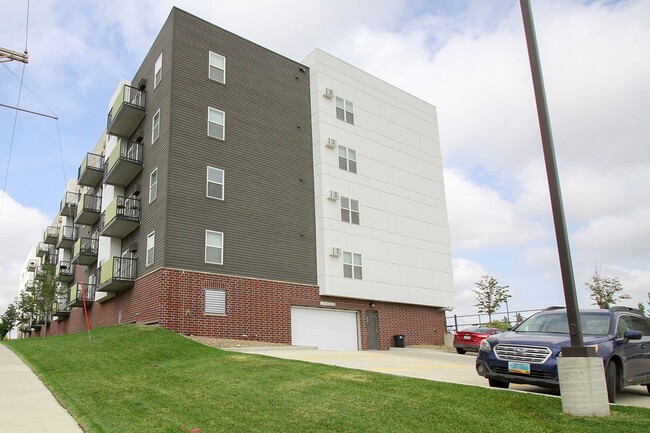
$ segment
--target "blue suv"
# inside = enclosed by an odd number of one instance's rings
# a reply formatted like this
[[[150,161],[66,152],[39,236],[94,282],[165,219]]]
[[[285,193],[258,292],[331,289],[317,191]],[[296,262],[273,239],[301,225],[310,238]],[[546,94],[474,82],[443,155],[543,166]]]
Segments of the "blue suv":
[[[571,346],[566,309],[562,307],[550,307],[527,319],[508,332],[491,336],[481,342],[476,361],[476,370],[479,375],[487,378],[491,387],[508,388],[510,383],[529,384],[549,388],[559,388],[557,361],[562,347]],[[603,359],[609,401],[614,404],[616,397],[616,392],[629,385],[645,385],[650,393],[650,321],[638,310],[626,307],[613,307],[607,310],[580,310],[580,318],[585,346],[594,346],[599,357]]]

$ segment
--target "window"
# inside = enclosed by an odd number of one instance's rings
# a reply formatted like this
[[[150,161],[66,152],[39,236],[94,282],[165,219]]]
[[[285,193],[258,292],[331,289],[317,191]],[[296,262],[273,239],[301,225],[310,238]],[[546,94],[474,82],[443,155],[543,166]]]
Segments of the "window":
[[[338,146],[339,152],[339,168],[353,173],[357,173],[357,164],[356,151],[352,149],[348,148],[344,146]]]
[[[150,175],[149,196],[149,203],[153,202],[157,197],[157,168],[152,171]]]
[[[225,73],[226,67],[225,63],[226,61],[225,57],[215,53],[209,51],[209,78],[219,82],[225,84]]]
[[[336,115],[337,119],[341,120],[354,125],[353,103],[342,98],[336,96]]]
[[[154,89],[156,88],[161,81],[162,77],[162,52],[155,63],[154,80]]]
[[[205,245],[205,262],[210,263],[222,265],[223,263],[223,233],[214,231],[206,230]]]
[[[356,254],[351,252],[345,252],[344,250],[343,255],[344,278],[362,279],[362,258],[360,254]]]
[[[223,140],[225,135],[225,112],[212,108],[208,108],[208,136]]]
[[[160,132],[160,109],[154,114],[152,124],[152,144],[159,138]]]
[[[356,200],[341,196],[341,221],[348,222],[354,224],[359,224],[359,204],[358,200]]]
[[[206,191],[207,197],[223,200],[224,198],[224,177],[225,175],[224,170],[218,168],[207,166],[207,180]]]
[[[146,266],[151,266],[154,262],[154,258],[155,236],[155,231],[150,233],[147,237],[146,261]]]
[[[215,314],[226,315],[226,294],[225,290],[205,288],[204,309],[205,314]]]

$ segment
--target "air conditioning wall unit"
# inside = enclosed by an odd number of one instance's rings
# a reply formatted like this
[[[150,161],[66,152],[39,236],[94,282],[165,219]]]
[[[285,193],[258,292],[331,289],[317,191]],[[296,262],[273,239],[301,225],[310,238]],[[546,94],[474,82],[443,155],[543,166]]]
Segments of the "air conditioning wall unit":
[[[329,190],[327,193],[327,198],[330,200],[335,201],[339,199],[339,194],[338,192],[333,190]]]
[[[336,148],[337,146],[337,140],[333,138],[329,137],[328,137],[325,143],[325,146],[329,148]]]
[[[331,247],[329,253],[330,256],[337,257],[341,255],[341,249],[337,247]]]
[[[328,99],[332,99],[334,96],[334,92],[332,89],[328,88],[326,88],[324,93],[323,96]]]

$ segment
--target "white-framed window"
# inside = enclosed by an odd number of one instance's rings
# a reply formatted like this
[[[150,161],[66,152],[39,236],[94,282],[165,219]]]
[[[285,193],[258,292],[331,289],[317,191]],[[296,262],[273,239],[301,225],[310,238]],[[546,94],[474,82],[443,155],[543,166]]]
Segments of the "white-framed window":
[[[154,259],[155,239],[155,231],[150,233],[147,237],[146,260],[146,266],[150,266],[154,263]]]
[[[154,90],[162,80],[162,52],[156,61],[154,69]]]
[[[353,173],[357,173],[357,158],[356,151],[350,148],[344,146],[338,145],[339,157],[339,168]]]
[[[225,135],[225,112],[209,107],[208,110],[208,136],[216,138],[224,141]]]
[[[206,187],[206,193],[207,197],[222,200],[224,199],[225,189],[225,173],[223,169],[207,166]]]
[[[336,97],[336,115],[337,119],[344,121],[351,124],[354,124],[354,120],[353,103],[344,99],[340,97]]]
[[[361,254],[343,251],[343,263],[344,277],[347,278],[358,279],[362,279],[362,258]]]
[[[160,132],[160,109],[158,109],[158,111],[154,114],[152,122],[152,144],[159,138]]]
[[[157,168],[156,168],[151,172],[150,176],[149,193],[149,203],[153,202],[157,197]]]
[[[209,78],[219,82],[225,84],[226,64],[226,58],[223,56],[216,53],[209,51]]]
[[[205,288],[205,292],[204,301],[204,313],[207,314],[226,315],[226,291],[222,289]]]
[[[223,254],[224,236],[222,232],[206,230],[205,243],[205,262],[208,263],[223,265]]]
[[[351,198],[341,196],[341,221],[348,222],[354,224],[359,224],[359,204],[358,200],[350,199]]]

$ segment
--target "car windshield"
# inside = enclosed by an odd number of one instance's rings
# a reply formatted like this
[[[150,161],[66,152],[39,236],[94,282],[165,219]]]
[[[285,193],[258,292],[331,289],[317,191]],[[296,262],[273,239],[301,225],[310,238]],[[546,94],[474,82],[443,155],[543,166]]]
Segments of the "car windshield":
[[[482,334],[488,334],[491,330],[487,328],[470,327],[462,330],[461,332],[468,332]]]
[[[566,312],[562,312],[538,314],[531,317],[522,323],[516,330],[516,332],[534,332],[549,333],[568,334],[568,321]],[[594,335],[603,336],[607,335],[610,327],[610,316],[607,314],[591,313],[581,313],[580,316],[582,331],[583,335]]]

